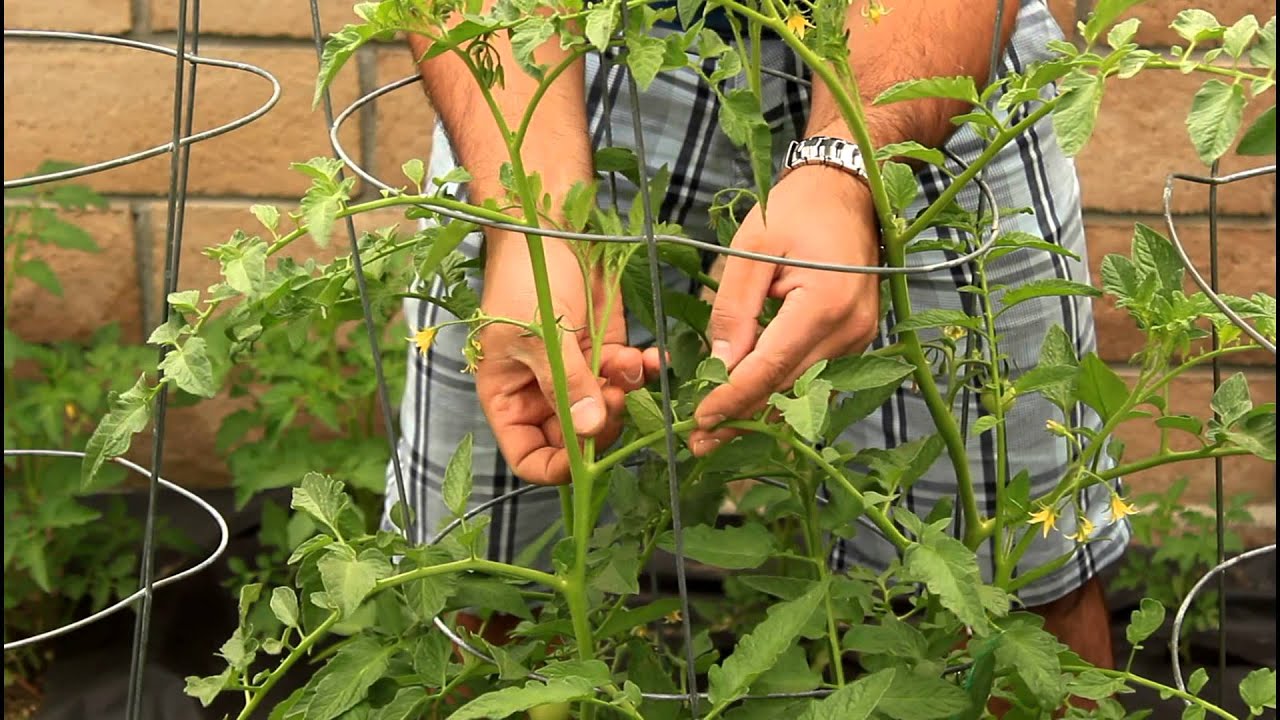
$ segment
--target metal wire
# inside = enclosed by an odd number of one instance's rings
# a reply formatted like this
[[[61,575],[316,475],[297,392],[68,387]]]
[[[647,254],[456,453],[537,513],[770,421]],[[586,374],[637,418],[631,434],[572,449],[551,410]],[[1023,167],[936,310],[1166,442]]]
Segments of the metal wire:
[[[158,478],[158,484],[190,501],[210,516],[219,530],[219,540],[213,551],[199,563],[174,575],[155,581],[152,587],[152,591],[171,585],[206,569],[219,559],[229,544],[229,530],[225,520],[218,510],[197,495],[163,478]],[[6,652],[59,637],[94,623],[132,605],[142,597],[147,590],[141,588],[132,594],[101,610],[81,619],[48,631],[22,639],[4,643],[2,651]],[[85,452],[45,449],[3,449],[4,456],[31,456],[65,458],[84,458]],[[144,477],[150,477],[151,470],[121,457],[114,457],[110,461]]]
[[[255,110],[235,120],[195,134],[185,134],[170,142],[116,158],[57,172],[4,180],[3,189],[11,189],[76,178],[121,167],[172,151],[175,143],[186,146],[224,134],[244,126],[263,116],[275,106],[281,95],[281,84],[271,73],[259,67],[247,63],[203,57],[194,54],[182,53],[183,61],[197,65],[205,65],[247,72],[267,80],[273,88],[269,98]],[[74,32],[35,30],[6,30],[2,31],[4,38],[26,38],[86,42],[119,46],[173,56],[179,55],[176,50],[160,45],[125,38]],[[182,87],[176,87],[174,96],[182,96]]]

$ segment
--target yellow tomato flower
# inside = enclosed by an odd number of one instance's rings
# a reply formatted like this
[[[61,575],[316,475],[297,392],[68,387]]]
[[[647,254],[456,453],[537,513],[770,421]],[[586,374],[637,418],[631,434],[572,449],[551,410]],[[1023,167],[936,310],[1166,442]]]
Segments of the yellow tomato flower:
[[[433,327],[427,327],[420,330],[412,337],[406,339],[415,344],[418,350],[423,356],[427,355],[439,328]]]
[[[1136,515],[1138,511],[1136,507],[1128,503],[1117,493],[1112,493],[1110,504],[1110,515],[1112,523],[1118,521],[1129,515]]]
[[[1086,517],[1080,519],[1078,525],[1076,533],[1065,535],[1067,539],[1076,541],[1082,543],[1087,542],[1092,535],[1095,529],[1094,524]]]
[[[965,337],[967,331],[963,326],[949,325],[942,328],[942,332],[944,336],[953,341],[957,341]]]
[[[808,29],[815,26],[798,10],[793,8],[786,19],[785,22],[787,29],[798,38],[803,39],[806,34]]]
[[[1053,507],[1047,506],[1042,506],[1039,510],[1031,514],[1029,518],[1028,523],[1032,525],[1042,524],[1042,536],[1047,537],[1050,531],[1055,528],[1057,519],[1057,512]]]
[[[1046,420],[1046,430],[1051,433],[1063,437],[1069,437],[1071,434],[1070,430],[1063,424],[1053,419]]]
[[[681,612],[678,608],[663,616],[665,624],[676,624],[681,622],[682,618]]]
[[[64,405],[64,413],[67,419],[71,421],[76,420],[79,414],[77,406],[74,403],[68,402]]]
[[[861,11],[862,16],[874,24],[878,24],[884,17],[891,12],[891,9],[887,8],[877,0],[870,0],[867,6]]]

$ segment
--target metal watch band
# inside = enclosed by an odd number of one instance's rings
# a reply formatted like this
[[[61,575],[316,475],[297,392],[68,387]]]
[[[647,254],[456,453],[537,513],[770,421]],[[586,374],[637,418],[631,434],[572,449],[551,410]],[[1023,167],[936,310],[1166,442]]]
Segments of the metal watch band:
[[[783,175],[797,167],[808,165],[826,165],[843,169],[865,181],[867,177],[864,157],[856,144],[839,138],[824,136],[815,136],[802,140],[793,140],[789,145],[783,164]]]

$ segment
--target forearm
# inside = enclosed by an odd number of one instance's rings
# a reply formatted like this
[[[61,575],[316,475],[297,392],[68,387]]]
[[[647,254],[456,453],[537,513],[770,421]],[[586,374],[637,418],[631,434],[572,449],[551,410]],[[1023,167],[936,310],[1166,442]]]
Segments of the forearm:
[[[427,95],[444,124],[457,158],[474,178],[469,185],[470,200],[477,203],[490,199],[507,204],[499,178],[503,164],[509,162],[508,141],[465,61],[453,52],[446,52],[419,64]],[[520,154],[525,173],[541,175],[543,190],[558,199],[576,182],[592,177],[592,157],[586,117],[583,62],[578,60],[555,80],[536,105]],[[503,68],[504,82],[491,87],[492,96],[509,131],[515,134],[539,87],[539,81],[521,70],[514,57],[508,36],[501,34],[493,37],[491,44]],[[561,49],[556,37],[537,50],[535,60],[551,69],[569,58],[569,51]],[[431,46],[428,38],[411,35],[409,43],[417,58]]]
[[[882,106],[871,106],[871,101],[887,88],[902,81],[935,76],[973,76],[981,88],[987,81],[997,2],[1003,2],[1002,43],[1007,41],[1016,22],[1019,0],[885,0],[889,12],[873,22],[861,16],[862,0],[853,1],[847,23],[850,70],[857,81],[866,109],[868,129],[876,145],[912,140],[931,147],[941,146],[956,128],[949,119],[968,110],[962,102],[937,99],[923,99]],[[827,86],[819,81],[814,87],[807,136],[824,135],[848,138],[852,137]]]

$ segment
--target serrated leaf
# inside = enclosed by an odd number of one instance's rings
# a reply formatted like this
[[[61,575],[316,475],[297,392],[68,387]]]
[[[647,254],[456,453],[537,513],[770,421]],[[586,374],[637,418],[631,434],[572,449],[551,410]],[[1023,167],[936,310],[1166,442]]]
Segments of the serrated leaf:
[[[1077,68],[1065,77],[1061,83],[1060,98],[1052,113],[1053,125],[1061,148],[1069,157],[1078,154],[1093,132],[1103,95],[1103,81],[1101,77]]]
[[[935,675],[901,669],[896,672],[888,689],[882,696],[876,711],[896,720],[937,720],[948,718],[969,708],[970,702],[963,690]]]
[[[462,439],[452,455],[446,467],[442,492],[445,504],[456,517],[461,517],[466,511],[467,504],[471,494],[473,481],[472,464],[473,436],[469,432]]]
[[[261,242],[256,240],[223,257],[221,270],[227,284],[233,289],[251,299],[259,297],[264,289],[266,274],[266,248]]]
[[[388,669],[390,659],[398,649],[398,644],[383,641],[371,636],[358,636],[351,641],[342,645],[334,657],[315,674],[313,692],[301,720],[333,720],[364,700],[373,684],[384,676]]]
[[[1207,683],[1209,678],[1207,670],[1203,667],[1199,667],[1188,677],[1187,688],[1191,694],[1196,695],[1202,690]]]
[[[1067,689],[1074,696],[1094,700],[1100,700],[1111,697],[1124,691],[1126,687],[1123,678],[1114,678],[1095,670],[1087,670],[1068,681]]]
[[[1260,715],[1264,708],[1275,709],[1277,692],[1276,683],[1276,670],[1267,668],[1257,668],[1251,672],[1240,682],[1239,689],[1241,697],[1252,713]]]
[[[1276,138],[1277,134],[1276,121],[1276,106],[1272,105],[1256,119],[1252,125],[1246,130],[1237,147],[1237,154],[1251,156],[1275,155],[1276,151]]]
[[[1247,414],[1253,407],[1247,380],[1243,373],[1237,372],[1222,383],[1214,393],[1211,399],[1211,408],[1219,415],[1224,426],[1229,427]]]
[[[346,494],[340,481],[318,473],[308,473],[301,482],[299,487],[292,489],[291,508],[305,512],[328,528],[333,535],[339,536],[339,520],[342,514],[351,507],[350,497]]]
[[[969,76],[956,76],[954,77],[935,77],[910,80],[898,83],[885,90],[875,99],[874,104],[880,105],[909,100],[924,98],[946,98],[976,104],[979,100],[974,80]]]
[[[1084,26],[1083,34],[1087,42],[1091,44],[1096,40],[1103,30],[1111,26],[1114,21],[1129,8],[1143,0],[1097,0]]]
[[[148,337],[146,343],[157,347],[172,346],[176,345],[177,341],[180,337],[180,330],[183,326],[180,315],[175,314],[170,316],[168,321],[156,327]]]
[[[912,579],[925,583],[941,604],[977,633],[985,634],[991,627],[978,591],[981,579],[975,556],[962,542],[938,532],[928,534],[920,543],[914,544],[907,549],[904,559],[904,569]]]
[[[1189,8],[1180,11],[1170,26],[1180,37],[1191,43],[1197,43],[1205,40],[1221,38],[1225,30],[1212,13],[1198,8]]]
[[[598,50],[602,52],[607,48],[612,35],[616,27],[618,18],[618,7],[616,2],[599,2],[591,5],[587,11],[584,34],[587,40]]]
[[[450,720],[481,720],[505,718],[515,713],[525,711],[538,706],[569,702],[581,699],[595,693],[593,686],[586,679],[571,677],[561,677],[542,682],[530,681],[523,686],[508,687],[479,696],[456,710],[449,716]]]
[[[1059,708],[1066,691],[1058,654],[1060,645],[1054,636],[1025,618],[1017,617],[1000,635],[994,652],[998,668],[1005,673],[1015,673],[1022,678],[1042,709],[1049,710]]]
[[[390,702],[373,711],[367,720],[412,720],[419,717],[419,710],[429,697],[425,688],[417,686],[401,687]]]
[[[1253,411],[1238,421],[1237,426],[1223,433],[1223,438],[1235,445],[1255,455],[1265,461],[1274,462],[1276,457],[1276,416],[1273,408],[1269,411],[1263,411]]]
[[[1243,85],[1229,84],[1217,79],[1209,79],[1195,94],[1186,123],[1192,142],[1202,162],[1207,166],[1225,154],[1235,139],[1242,123],[1246,99]]]
[[[1121,409],[1129,394],[1129,388],[1122,379],[1094,353],[1089,353],[1080,362],[1077,386],[1080,400],[1097,412],[1105,423]]]
[[[17,267],[17,274],[30,280],[50,294],[60,297],[64,294],[57,276],[49,265],[41,259],[31,258],[22,261]]]
[[[941,167],[945,165],[946,159],[941,150],[925,146],[915,141],[907,141],[903,142],[892,143],[876,148],[876,160],[890,160],[896,158],[910,158]]]
[[[720,529],[705,525],[697,525],[683,528],[683,547],[685,556],[699,562],[726,569],[750,569],[762,565],[777,549],[773,535],[762,525],[753,523],[736,527],[732,526]],[[669,552],[675,552],[674,536],[670,530],[659,537],[658,546]]]
[[[365,550],[357,556],[346,546],[336,546],[316,563],[326,593],[344,617],[351,617],[368,596],[378,580],[389,575],[391,571],[390,565],[377,550]]]
[[[202,677],[198,676],[189,676],[185,678],[184,694],[199,700],[202,707],[207,707],[213,703],[219,693],[226,688],[232,678],[232,669],[228,667],[218,675]]]
[[[963,310],[947,309],[928,309],[912,313],[907,319],[899,322],[891,332],[895,334],[910,331],[918,331],[923,329],[955,326],[975,330],[980,328],[980,323],[978,318],[968,315]]]
[[[638,430],[643,434],[648,434],[662,430],[665,426],[664,416],[649,390],[642,389],[626,394],[625,403],[628,414]]]
[[[166,378],[170,379],[181,389],[196,396],[210,398],[217,394],[218,389],[213,376],[213,370],[205,340],[200,337],[191,337],[180,346],[169,351],[158,366]]]
[[[1101,291],[1088,284],[1060,278],[1044,278],[1021,284],[1004,292],[1000,299],[1002,310],[1006,310],[1024,301],[1039,297],[1073,296],[1096,297],[1101,296]]]
[[[821,437],[830,405],[830,396],[833,390],[831,383],[820,378],[811,382],[805,394],[793,399],[777,393],[770,397],[769,403],[782,412],[784,421],[794,429],[804,439],[815,442]]]
[[[274,206],[262,204],[255,204],[250,207],[250,211],[254,216],[266,229],[275,234],[279,226],[280,214],[279,210]]]
[[[820,375],[820,378],[830,383],[834,391],[841,392],[853,392],[890,387],[895,388],[915,371],[912,366],[897,360],[870,355],[842,357],[829,362]]]
[[[979,435],[995,428],[1002,422],[993,415],[981,415],[974,423],[972,429],[973,435]]]
[[[875,655],[889,655],[899,659],[920,660],[925,658],[929,651],[928,641],[922,632],[915,627],[892,616],[883,616],[878,624],[867,623],[851,627],[842,640],[842,647],[864,654]]]
[[[299,607],[297,597],[293,589],[289,587],[276,587],[273,591],[269,603],[270,608],[277,619],[287,627],[298,627],[299,615]]]
[[[919,187],[916,181],[914,171],[908,166],[902,163],[888,161],[882,165],[882,175],[890,204],[892,208],[900,213],[910,206],[919,192]]]
[[[1276,19],[1273,15],[1258,33],[1258,40],[1249,54],[1249,59],[1254,65],[1274,71],[1276,67]]]
[[[1250,13],[1242,17],[1225,31],[1223,37],[1223,48],[1227,54],[1236,59],[1241,58],[1250,42],[1254,39],[1260,28],[1257,18]]]
[[[1114,49],[1118,49],[1131,41],[1136,34],[1142,22],[1137,18],[1131,18],[1117,24],[1107,33],[1107,44]]]
[[[630,29],[625,35],[625,45],[627,50],[625,60],[642,92],[647,91],[661,69],[666,49],[665,43],[662,38],[635,31]]]
[[[709,684],[709,700],[713,706],[722,708],[745,694],[758,677],[772,668],[779,658],[796,640],[800,631],[807,622],[826,592],[827,582],[822,580],[797,600],[780,603],[769,608],[766,618],[740,640],[734,652],[722,663],[711,667],[708,672]]]
[[[838,689],[830,695],[808,708],[806,712],[800,716],[800,720],[865,720],[870,717],[891,685],[896,671],[892,669],[886,669],[861,678]]]
[[[39,236],[40,240],[54,245],[61,248],[89,252],[98,252],[100,248],[87,231],[71,223],[56,217],[54,217],[40,227]]]
[[[1140,607],[1132,612],[1130,622],[1126,629],[1126,638],[1131,645],[1138,645],[1157,631],[1164,621],[1166,613],[1164,606],[1159,602],[1151,598],[1143,598],[1140,603]]]
[[[81,468],[81,485],[87,489],[105,461],[123,454],[129,449],[133,435],[145,429],[151,417],[151,402],[156,391],[147,384],[146,375],[141,375],[131,388],[120,394],[110,393],[108,403],[111,409],[98,425],[87,442]]]

